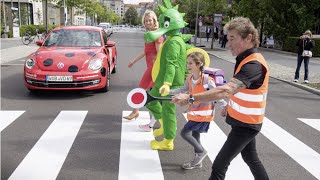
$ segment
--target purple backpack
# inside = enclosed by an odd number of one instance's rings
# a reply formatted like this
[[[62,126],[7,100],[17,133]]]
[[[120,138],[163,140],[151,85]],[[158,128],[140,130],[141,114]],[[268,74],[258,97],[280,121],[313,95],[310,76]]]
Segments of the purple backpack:
[[[224,71],[221,69],[206,67],[204,69],[204,74],[208,74],[211,78],[212,77],[216,85],[217,86],[221,86],[227,83],[226,82],[224,79]]]

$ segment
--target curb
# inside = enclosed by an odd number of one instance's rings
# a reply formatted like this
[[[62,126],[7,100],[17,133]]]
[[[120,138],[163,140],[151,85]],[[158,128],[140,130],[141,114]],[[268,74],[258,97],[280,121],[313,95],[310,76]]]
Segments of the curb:
[[[284,51],[279,50],[270,48],[258,47],[258,49],[260,49],[264,51],[275,52],[281,54],[296,56],[297,56],[297,53],[292,52]],[[313,59],[311,60],[315,60],[320,61],[320,57],[311,57],[310,60]]]
[[[292,82],[278,78],[270,76],[271,77],[273,78],[289,84],[291,85],[307,91],[315,94],[320,96],[320,90],[318,90],[314,88],[298,83],[294,82]]]
[[[270,75],[270,77],[271,77],[275,79],[279,80],[286,83],[299,88],[315,94],[320,96],[320,90],[314,88],[298,83],[292,82],[282,79],[274,77]],[[207,53],[209,54],[225,61],[226,61],[230,62],[234,64],[234,62],[230,61],[219,56],[213,54],[209,52]]]

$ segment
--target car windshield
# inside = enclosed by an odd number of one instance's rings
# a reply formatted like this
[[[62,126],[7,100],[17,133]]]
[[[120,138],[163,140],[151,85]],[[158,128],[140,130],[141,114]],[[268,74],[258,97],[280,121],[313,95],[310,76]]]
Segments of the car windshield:
[[[71,30],[59,29],[61,30],[56,30],[51,32],[49,37],[47,39],[44,44],[44,46],[54,46],[73,47],[98,47],[102,46],[102,43],[100,34],[98,31],[84,30]]]

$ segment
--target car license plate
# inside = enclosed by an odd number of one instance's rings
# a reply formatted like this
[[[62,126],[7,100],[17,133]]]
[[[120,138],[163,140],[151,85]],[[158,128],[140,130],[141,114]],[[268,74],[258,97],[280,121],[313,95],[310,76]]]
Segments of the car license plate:
[[[71,76],[46,76],[46,81],[61,82],[71,82],[73,81],[73,77]]]

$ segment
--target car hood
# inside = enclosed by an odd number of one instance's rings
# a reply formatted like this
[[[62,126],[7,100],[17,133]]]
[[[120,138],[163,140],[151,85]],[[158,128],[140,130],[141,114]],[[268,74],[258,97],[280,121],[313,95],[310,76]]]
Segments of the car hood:
[[[69,72],[75,72],[88,68],[88,63],[89,65],[90,60],[98,58],[100,56],[101,50],[100,48],[83,48],[79,47],[79,48],[57,47],[40,47],[35,53],[31,54],[31,57],[36,60],[37,65],[41,70],[48,71]],[[70,71],[70,69],[74,69],[72,70]]]

